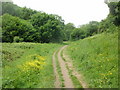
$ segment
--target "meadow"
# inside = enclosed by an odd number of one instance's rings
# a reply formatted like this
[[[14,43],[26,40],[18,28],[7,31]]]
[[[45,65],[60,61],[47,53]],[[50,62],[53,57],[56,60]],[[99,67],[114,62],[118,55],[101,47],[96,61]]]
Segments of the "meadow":
[[[78,72],[83,74],[84,77],[90,88],[118,88],[118,34],[117,32],[113,33],[105,33],[105,32],[101,34],[98,34],[94,36],[79,40],[79,41],[72,42],[67,49],[67,52],[68,54],[71,58],[75,68],[76,68]]]
[[[2,57],[0,57],[2,61],[0,63],[2,68],[0,68],[2,75],[0,74],[2,78],[2,83],[0,80],[0,84],[2,84],[2,88],[54,88],[57,86],[53,84],[58,80],[60,83],[59,87],[63,88],[65,87],[86,88],[82,86],[82,82],[80,86],[80,79],[82,78],[77,78],[78,74],[82,74],[84,80],[85,80],[87,88],[118,88],[118,51],[120,51],[118,48],[118,31],[120,28],[120,2],[105,2],[109,9],[109,13],[106,18],[100,21],[88,21],[88,23],[81,25],[81,24],[77,27],[72,23],[65,23],[62,17],[56,14],[48,14],[43,11],[39,10],[39,11],[35,10],[25,7],[21,7],[17,5],[12,2],[2,2],[2,12],[0,15],[0,33],[3,33],[0,36],[1,43],[0,48],[0,52]],[[66,58],[64,58],[65,54],[70,56],[70,61]],[[70,64],[74,67],[70,70]],[[58,74],[59,78],[60,79],[55,79]],[[55,75],[55,71],[59,73]],[[75,70],[74,74],[71,73]],[[65,48],[65,53],[63,48]],[[54,51],[56,53],[54,56]],[[66,63],[69,62],[69,65]],[[55,57],[55,59],[52,58]],[[69,86],[68,84],[69,81]]]
[[[5,88],[52,88],[54,87],[54,83],[55,79],[53,69],[52,62],[52,58],[53,52],[59,47],[63,45],[61,44],[54,44],[48,43],[50,44],[30,43],[26,43],[22,42],[24,43],[2,43],[2,77],[3,75],[2,82],[2,87]]]
[[[70,57],[72,59],[73,65],[79,73],[81,73],[84,77],[85,82],[87,82],[89,86],[89,88],[117,88],[118,86],[118,35],[117,31],[113,33],[105,33],[95,35],[87,38],[72,42],[65,42],[62,44],[58,44],[50,43],[46,44],[46,43],[42,44],[38,43],[23,43],[25,42],[19,43],[2,43],[2,77],[3,75],[2,82],[2,87],[5,88],[54,88],[55,77],[54,75],[52,63],[52,57],[53,53],[65,44],[69,44],[69,45],[66,50],[67,53]],[[61,87],[64,87],[64,84],[60,68],[58,61],[57,56],[55,56],[56,58],[57,70],[59,74],[61,83]],[[76,88],[81,88],[78,84],[77,78],[70,76]],[[70,72],[68,73],[71,75]]]

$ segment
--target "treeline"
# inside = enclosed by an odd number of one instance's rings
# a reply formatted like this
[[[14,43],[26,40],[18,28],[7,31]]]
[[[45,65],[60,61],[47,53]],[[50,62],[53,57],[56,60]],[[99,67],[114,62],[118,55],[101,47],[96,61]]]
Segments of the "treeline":
[[[75,27],[73,23],[64,24],[64,20],[59,16],[58,15],[48,14],[44,12],[33,10],[29,8],[23,7],[25,8],[22,8],[9,2],[3,2],[2,5],[2,14],[0,14],[0,20],[2,17],[2,25],[0,22],[0,27],[2,27],[2,41],[5,42],[33,42],[44,43],[55,42],[59,42],[71,40],[76,40],[85,38],[99,33],[106,32],[113,32],[117,30],[118,30],[120,23],[120,1],[119,3],[115,2],[107,3],[109,8],[110,8],[110,13],[106,19],[101,21],[102,22],[92,21],[87,24],[80,26],[77,28]]]
[[[118,30],[119,29],[120,21],[120,2],[113,2],[109,3],[105,3],[108,5],[110,13],[109,14],[106,19],[102,20],[101,22],[93,21],[89,22],[88,24],[82,25],[77,28],[76,29],[72,23],[70,23],[66,25],[65,26],[66,39],[64,40],[77,40],[81,39],[97,34],[104,32],[109,32],[113,33],[113,32]]]
[[[46,14],[48,13],[33,10],[25,7],[23,8],[17,6],[10,2],[3,2],[2,5],[2,13],[0,18],[2,18],[2,26],[1,24],[2,30],[2,41],[5,42],[36,42],[41,43],[58,42],[62,42],[63,38],[62,38],[64,26],[64,22],[60,16],[51,14]]]

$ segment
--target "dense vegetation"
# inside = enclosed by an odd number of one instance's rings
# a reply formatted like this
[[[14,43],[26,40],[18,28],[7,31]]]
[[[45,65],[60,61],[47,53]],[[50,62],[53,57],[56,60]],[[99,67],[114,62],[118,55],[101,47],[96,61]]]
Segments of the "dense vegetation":
[[[92,21],[87,24],[80,26],[77,29],[72,22],[65,25],[64,22],[60,16],[51,14],[47,14],[44,12],[36,11],[25,7],[23,8],[17,6],[12,3],[8,3],[3,2],[2,5],[3,10],[1,17],[3,19],[2,23],[4,24],[1,26],[3,30],[3,35],[2,33],[3,38],[3,42],[37,42],[44,43],[55,42],[59,42],[71,40],[77,40],[85,38],[105,31],[109,32],[113,32],[116,26],[119,26],[120,20],[119,22],[120,14],[120,3],[114,2],[108,3],[108,7],[110,8],[110,13],[107,18],[101,21],[102,22]],[[113,31],[110,31],[111,30]]]
[[[22,8],[17,6],[12,3],[11,3],[6,2],[2,3],[2,8],[3,10],[1,18],[3,19],[2,21],[3,25],[1,26],[3,31],[2,35],[3,37],[3,42],[15,42],[13,41],[22,42],[39,42],[43,43],[56,42],[62,42],[62,31],[64,27],[64,23],[61,17],[57,15],[47,14],[43,12],[36,11],[26,8]]]
[[[2,2],[2,15],[0,12],[0,22],[2,18],[2,22],[0,24],[0,34],[2,33],[2,36],[0,35],[0,41],[2,37],[2,44],[3,48],[2,52],[3,72],[3,80],[2,84],[3,88],[54,88],[54,81],[55,79],[53,74],[52,59],[52,55],[55,50],[62,46],[61,44],[54,44],[50,43],[52,42],[56,43],[64,41],[72,41],[67,49],[68,54],[70,55],[73,60],[74,67],[80,72],[84,74],[86,81],[89,85],[89,87],[106,88],[114,88],[118,87],[118,32],[120,28],[120,3],[115,2],[107,3],[110,9],[110,13],[107,18],[100,22],[94,21],[89,22],[88,24],[82,25],[76,28],[73,23],[64,24],[64,20],[59,15],[48,14],[44,12],[33,10],[27,7],[22,8],[9,2]],[[50,44],[44,44],[48,42]]]

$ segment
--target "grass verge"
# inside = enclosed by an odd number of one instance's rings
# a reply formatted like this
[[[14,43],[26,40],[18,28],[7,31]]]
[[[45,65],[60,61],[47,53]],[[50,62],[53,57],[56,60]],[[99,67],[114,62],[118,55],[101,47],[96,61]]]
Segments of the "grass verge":
[[[73,61],[74,66],[76,67],[77,71],[82,72],[82,73],[84,76],[90,87],[91,88],[118,88],[118,33],[116,32],[112,33],[104,33],[83,39],[83,40],[76,41],[71,43],[67,49],[68,52],[67,52],[71,57]]]

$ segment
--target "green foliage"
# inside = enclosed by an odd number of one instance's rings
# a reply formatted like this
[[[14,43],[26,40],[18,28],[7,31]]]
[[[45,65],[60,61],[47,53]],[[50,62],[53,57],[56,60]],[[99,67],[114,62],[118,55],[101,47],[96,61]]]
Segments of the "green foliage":
[[[116,15],[115,22],[114,21],[115,25],[119,26],[120,24],[120,0],[117,5],[116,11]]]
[[[119,26],[120,24],[120,20],[119,22],[120,18],[119,20],[120,14],[120,2],[110,2],[112,3],[108,3],[108,5],[110,12],[108,16],[104,21],[105,22],[106,22],[104,26],[105,27],[106,26],[106,28],[110,28],[108,27],[111,26],[113,24]],[[104,23],[103,22],[103,24],[104,24]],[[107,24],[108,25],[106,25],[106,24]]]
[[[91,37],[85,38],[85,39],[74,42],[67,48],[68,52],[68,53],[72,59],[74,65],[78,71],[78,72],[82,73],[88,83],[90,88],[118,88],[118,35],[117,31],[113,33],[104,33],[96,35]]]
[[[119,22],[120,18],[119,20],[120,15],[119,11],[120,13],[120,8],[119,10],[120,6],[120,1],[119,3],[117,2],[110,2],[112,3],[108,3],[108,5],[110,12],[107,18],[101,21],[99,25],[99,30],[98,31],[99,33],[107,31],[108,32],[115,32],[116,31],[118,27],[116,27],[120,25],[120,20]]]
[[[92,22],[88,22],[90,23],[88,24],[83,25],[78,28],[75,28],[71,33],[71,40],[77,40],[82,39],[86,37],[91,36],[95,34],[97,34],[98,30],[99,23],[95,21],[90,21]]]
[[[37,13],[33,15],[32,14],[30,21],[35,28],[38,29],[39,27],[44,25],[44,23],[45,25],[49,18],[49,15],[45,13]]]
[[[96,21],[92,21],[88,24],[87,29],[87,36],[91,36],[95,34],[97,34],[98,30],[99,23]]]
[[[30,21],[34,27],[35,28],[37,29],[36,33],[38,33],[39,39],[38,43],[39,42],[45,43],[52,42],[58,42],[62,41],[62,31],[64,24],[61,18],[62,17],[60,17],[56,15],[49,15],[45,13],[37,13],[32,16],[31,17]]]
[[[2,88],[54,88],[54,81],[55,81],[53,69],[52,64],[52,56],[53,52],[61,46],[62,45],[56,44],[47,44],[29,43],[2,43],[3,49],[3,54],[2,61],[3,65],[2,76],[3,74],[2,83]],[[42,65],[42,67],[40,66],[38,65]]]
[[[115,30],[112,28],[115,28],[117,24],[117,26],[119,26],[120,20],[120,11],[119,13],[120,7],[120,1],[119,3],[115,2],[108,3],[108,7],[110,8],[110,13],[107,18],[103,20],[99,23],[95,21],[92,21],[87,24],[83,25],[78,28],[75,28],[74,25],[75,24],[69,23],[65,25],[64,26],[64,22],[60,16],[56,15],[48,14],[41,12],[36,11],[29,8],[23,7],[25,8],[18,7],[18,6],[13,4],[13,3],[8,2],[4,2],[2,5],[3,9],[2,18],[3,16],[3,24],[4,22],[2,29],[3,27],[3,42],[11,42],[15,41],[13,40],[15,36],[20,36],[18,37],[25,39],[22,41],[27,42],[39,42],[43,43],[56,42],[62,42],[63,40],[67,41],[68,40],[76,40],[91,36],[96,34],[99,33],[107,31],[108,32],[114,32],[117,28]],[[7,15],[5,14],[8,13]],[[16,16],[18,17],[13,17]],[[1,25],[1,21],[0,23]],[[22,20],[23,19],[25,20]]]
[[[18,37],[20,36],[15,36],[14,38],[14,42],[22,42],[23,40],[23,38]]]
[[[7,13],[13,16],[16,16],[20,18],[26,20],[28,20],[32,17],[30,16],[34,14],[38,12],[29,8],[24,7],[22,8],[16,5],[11,2],[3,2],[2,5],[2,14],[0,15],[3,15]]]
[[[2,2],[2,15],[6,13],[7,13],[14,16],[19,16],[19,18],[22,14],[21,13],[21,8],[11,2]]]
[[[117,6],[118,2],[112,2],[108,3],[108,6],[110,10],[110,14],[114,15],[114,17],[117,13]]]
[[[33,36],[34,31],[35,31],[32,25],[28,22],[17,17],[12,16],[8,14],[4,14],[2,17],[2,24],[3,22],[2,27],[2,33],[3,39],[2,37],[4,43],[5,42],[13,42],[13,40],[15,36],[19,36],[20,38],[24,38],[24,41],[27,42],[32,42],[34,38],[32,38]]]
[[[113,25],[113,22],[115,18],[111,15],[109,15],[107,19],[106,17],[106,19],[101,21],[99,27],[99,32],[98,30],[99,33],[104,32],[112,25]]]
[[[73,23],[69,23],[65,25],[64,29],[63,33],[64,31],[64,40],[66,41],[70,40],[70,35],[72,32],[74,28],[75,30],[75,27]]]
[[[43,43],[56,42],[62,42],[63,38],[63,36],[64,22],[60,16],[56,15],[51,15],[44,13],[39,12],[25,7],[23,8],[17,6],[12,3],[6,2],[2,4],[3,10],[3,14],[2,19],[3,17],[3,23],[4,23],[2,27],[3,29],[3,42],[11,42],[15,41],[13,40],[15,36],[19,36],[19,38],[23,38],[24,40],[22,41],[27,42],[39,42]]]
[[[70,36],[71,40],[77,40],[85,38],[84,33],[84,31],[80,28],[76,28],[76,30],[75,28],[71,34],[71,38]]]
[[[21,16],[20,17],[25,20],[27,20],[31,19],[31,16],[36,13],[38,12],[29,8],[23,7],[25,8],[21,8]]]

